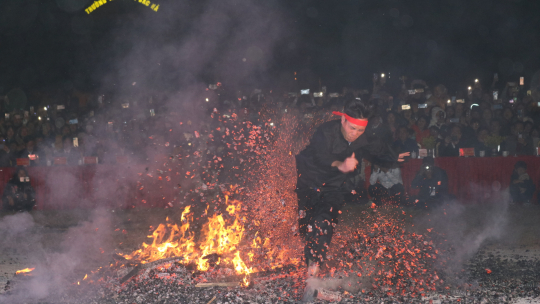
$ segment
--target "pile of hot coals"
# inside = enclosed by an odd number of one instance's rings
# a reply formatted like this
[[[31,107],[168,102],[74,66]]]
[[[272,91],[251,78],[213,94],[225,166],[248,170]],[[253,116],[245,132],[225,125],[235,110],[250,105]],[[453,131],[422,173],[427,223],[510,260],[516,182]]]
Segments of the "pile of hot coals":
[[[241,226],[234,226],[243,215],[234,213],[242,208],[237,201],[228,201],[230,213],[211,215],[198,240],[191,245],[188,225],[192,219],[188,207],[182,214],[180,225],[167,222],[153,231],[150,242],[130,254],[114,256],[110,265],[103,267],[41,301],[44,303],[277,303],[296,303],[300,301],[306,285],[305,267],[292,252],[277,253],[276,248],[284,248],[248,235]],[[518,303],[517,299],[538,298],[540,262],[525,256],[500,254],[481,251],[458,271],[447,271],[444,259],[448,252],[438,252],[435,232],[426,231],[425,235],[409,232],[403,220],[409,214],[398,207],[354,206],[361,216],[362,224],[355,227],[339,227],[326,264],[316,282],[320,295],[327,289],[336,292],[341,303]],[[32,271],[27,269],[8,284],[10,294],[32,286]],[[213,234],[208,229],[213,225],[222,229]],[[240,240],[237,244],[231,233],[237,234]],[[313,302],[324,303],[329,301],[316,298]]]

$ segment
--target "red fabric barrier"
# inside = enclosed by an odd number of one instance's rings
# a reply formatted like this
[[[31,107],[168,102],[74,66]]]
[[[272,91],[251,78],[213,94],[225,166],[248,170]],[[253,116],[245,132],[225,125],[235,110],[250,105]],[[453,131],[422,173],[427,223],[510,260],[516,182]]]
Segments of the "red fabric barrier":
[[[182,197],[177,186],[190,180],[184,173],[169,169],[163,170],[150,169],[145,165],[124,164],[126,165],[95,165],[73,166],[27,167],[32,185],[36,192],[36,209],[59,209],[107,207],[111,208],[150,207],[164,207],[171,203],[182,201]],[[510,179],[515,163],[521,160],[528,164],[528,173],[539,191],[540,189],[540,157],[527,156],[525,157],[505,157],[467,158],[461,157],[435,158],[435,164],[447,172],[449,180],[449,190],[463,203],[475,203],[488,202],[495,192],[506,189],[510,183]],[[402,179],[406,190],[411,195],[417,194],[410,186],[422,163],[422,159],[413,159],[401,164]],[[17,168],[0,168],[0,193],[2,193],[5,185],[15,172]],[[368,187],[371,168],[366,166],[366,184]]]
[[[494,196],[494,193],[509,187],[510,181],[514,166],[517,161],[523,161],[527,163],[528,173],[536,186],[537,191],[540,189],[540,157],[530,156],[525,156],[521,157],[445,157],[435,158],[435,164],[446,171],[449,181],[449,192],[455,195],[463,203],[476,203],[489,202],[489,198]],[[417,173],[420,169],[422,163],[422,159],[412,159],[401,165],[401,170],[404,186],[407,192],[411,195],[415,195],[418,191],[411,188],[411,183]],[[366,182],[369,186],[369,179],[370,167],[366,167]]]

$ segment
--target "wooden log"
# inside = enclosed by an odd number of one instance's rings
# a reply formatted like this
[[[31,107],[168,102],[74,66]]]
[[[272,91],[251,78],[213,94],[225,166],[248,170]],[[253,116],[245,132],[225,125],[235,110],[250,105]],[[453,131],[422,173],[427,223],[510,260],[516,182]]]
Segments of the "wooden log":
[[[183,257],[168,257],[170,258],[166,258],[146,263],[142,264],[143,263],[138,263],[130,272],[123,277],[120,281],[121,284],[125,282],[131,278],[132,277],[138,274],[141,270],[151,268],[161,264],[173,261],[179,260],[183,260]]]
[[[200,288],[217,287],[229,287],[240,286],[241,283],[239,282],[211,282],[209,283],[198,283],[198,284],[194,286]]]

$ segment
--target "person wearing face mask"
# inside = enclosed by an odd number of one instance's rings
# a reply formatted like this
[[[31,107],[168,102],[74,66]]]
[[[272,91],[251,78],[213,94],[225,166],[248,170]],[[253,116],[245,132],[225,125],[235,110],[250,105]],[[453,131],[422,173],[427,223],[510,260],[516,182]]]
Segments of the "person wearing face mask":
[[[313,277],[318,274],[320,265],[326,261],[327,250],[332,238],[333,230],[338,222],[338,215],[345,202],[345,195],[349,194],[354,191],[357,184],[355,177],[359,176],[360,162],[364,158],[374,163],[386,162],[395,163],[404,159],[409,153],[398,154],[393,152],[389,146],[379,138],[374,138],[364,134],[369,119],[373,110],[369,104],[357,99],[350,99],[345,103],[343,112],[332,112],[342,118],[324,123],[318,127],[308,146],[296,156],[297,176],[296,192],[298,196],[299,232],[306,240],[304,250],[305,258],[308,268],[308,277]],[[313,296],[314,286],[307,285],[303,300],[308,302]]]

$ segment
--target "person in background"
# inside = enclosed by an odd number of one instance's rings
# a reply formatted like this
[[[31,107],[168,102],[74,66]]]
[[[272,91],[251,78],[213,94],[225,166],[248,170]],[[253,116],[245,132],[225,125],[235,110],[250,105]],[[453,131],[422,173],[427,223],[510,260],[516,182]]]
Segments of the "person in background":
[[[382,119],[380,116],[375,116],[374,118],[370,119],[367,127],[365,133],[370,137],[374,138],[378,138],[389,144],[392,144],[393,140],[393,136],[390,130],[386,124],[383,124]]]
[[[80,161],[82,157],[81,153],[78,148],[73,146],[73,138],[69,136],[64,136],[62,139],[62,149],[60,150],[55,151],[54,157],[65,157],[68,165],[72,165],[74,166],[79,164],[79,159]]]
[[[487,108],[482,110],[482,114],[481,125],[484,127],[489,127],[493,118],[493,114],[491,110],[492,109]]]
[[[410,129],[411,129],[416,125],[416,121],[414,118],[413,112],[410,110],[405,110],[401,112],[401,116],[402,116],[404,123],[402,124],[406,126]]]
[[[10,145],[12,143],[16,143],[15,133],[14,128],[10,126],[11,127],[8,127],[6,132],[5,143],[6,145]]]
[[[398,120],[396,114],[392,112],[389,112],[387,115],[386,120],[386,124],[390,130],[390,131],[392,135],[392,141],[396,140],[397,138],[397,131],[399,126],[397,120]]]
[[[43,145],[47,145],[50,148],[52,148],[54,144],[55,140],[55,134],[52,133],[51,127],[50,123],[46,122],[44,122],[41,127],[41,134],[43,138]]]
[[[9,167],[13,166],[16,162],[16,158],[13,150],[11,150],[8,144],[5,144],[5,142],[4,138],[0,136],[0,147],[1,145],[0,152],[0,167]]]
[[[416,201],[417,206],[424,207],[431,207],[440,204],[444,200],[450,198],[448,191],[448,177],[446,171],[434,165],[434,158],[430,156],[423,159],[421,168],[417,173],[411,184],[413,189],[419,189],[419,192]]]
[[[508,151],[510,155],[533,155],[534,148],[532,143],[532,139],[524,131],[524,126],[523,122],[518,121],[513,124],[511,130],[511,134],[505,139],[504,146],[505,151]]]
[[[500,121],[495,119],[491,121],[490,130],[490,135],[493,136],[504,136],[504,134],[505,133],[501,132],[501,125]]]
[[[417,143],[419,144],[424,148],[422,143],[423,139],[430,136],[430,130],[427,128],[428,124],[428,119],[426,116],[422,116],[420,117],[419,117],[415,125],[412,127],[415,133],[415,138]]]
[[[491,149],[486,146],[485,143],[486,138],[489,136],[489,131],[485,128],[480,128],[478,131],[477,139],[474,145],[475,151],[475,155],[476,157],[480,157],[481,151],[483,151],[483,156],[487,155]]]
[[[411,139],[409,136],[409,130],[406,126],[402,126],[398,128],[398,139],[394,142],[393,147],[393,149],[398,153],[403,153],[408,152],[412,154],[410,155],[418,155],[418,151],[419,149],[417,144],[415,140]]]
[[[19,151],[18,157],[21,158],[29,158],[31,166],[35,166],[40,165],[40,160],[41,154],[36,148],[36,144],[34,139],[29,139],[25,146],[25,149],[20,152]]]
[[[369,194],[375,204],[380,205],[386,203],[399,205],[404,203],[405,191],[399,167],[385,164],[379,166],[374,164],[372,168],[373,170],[370,177],[370,185],[368,189]]]
[[[432,110],[432,117],[429,125],[430,129],[433,126],[437,127],[439,130],[444,131],[445,127],[445,122],[446,114],[444,110],[438,107],[434,107]]]
[[[509,189],[513,204],[514,203],[522,203],[526,205],[530,205],[535,190],[535,186],[533,182],[527,172],[527,164],[523,161],[517,161],[514,167],[514,170],[511,176],[510,180],[511,180]]]
[[[499,125],[504,131],[503,130],[503,135],[507,136],[511,126],[515,121],[514,113],[510,107],[505,107],[503,111],[502,119],[500,121]]]
[[[444,85],[440,84],[435,87],[433,91],[433,94],[429,99],[427,103],[436,107],[439,107],[444,110],[445,109],[447,105],[447,101],[449,98],[447,91],[447,89]]]
[[[15,173],[13,177],[9,180],[4,189],[2,198],[3,206],[3,210],[10,211],[31,211],[35,205],[35,192],[33,188],[30,183],[30,179],[27,172],[24,168],[18,168]]]
[[[446,135],[444,141],[439,146],[438,152],[440,157],[446,157],[459,156],[459,148],[471,148],[473,144],[466,143],[462,138],[461,126],[455,124],[451,129],[450,134]]]

